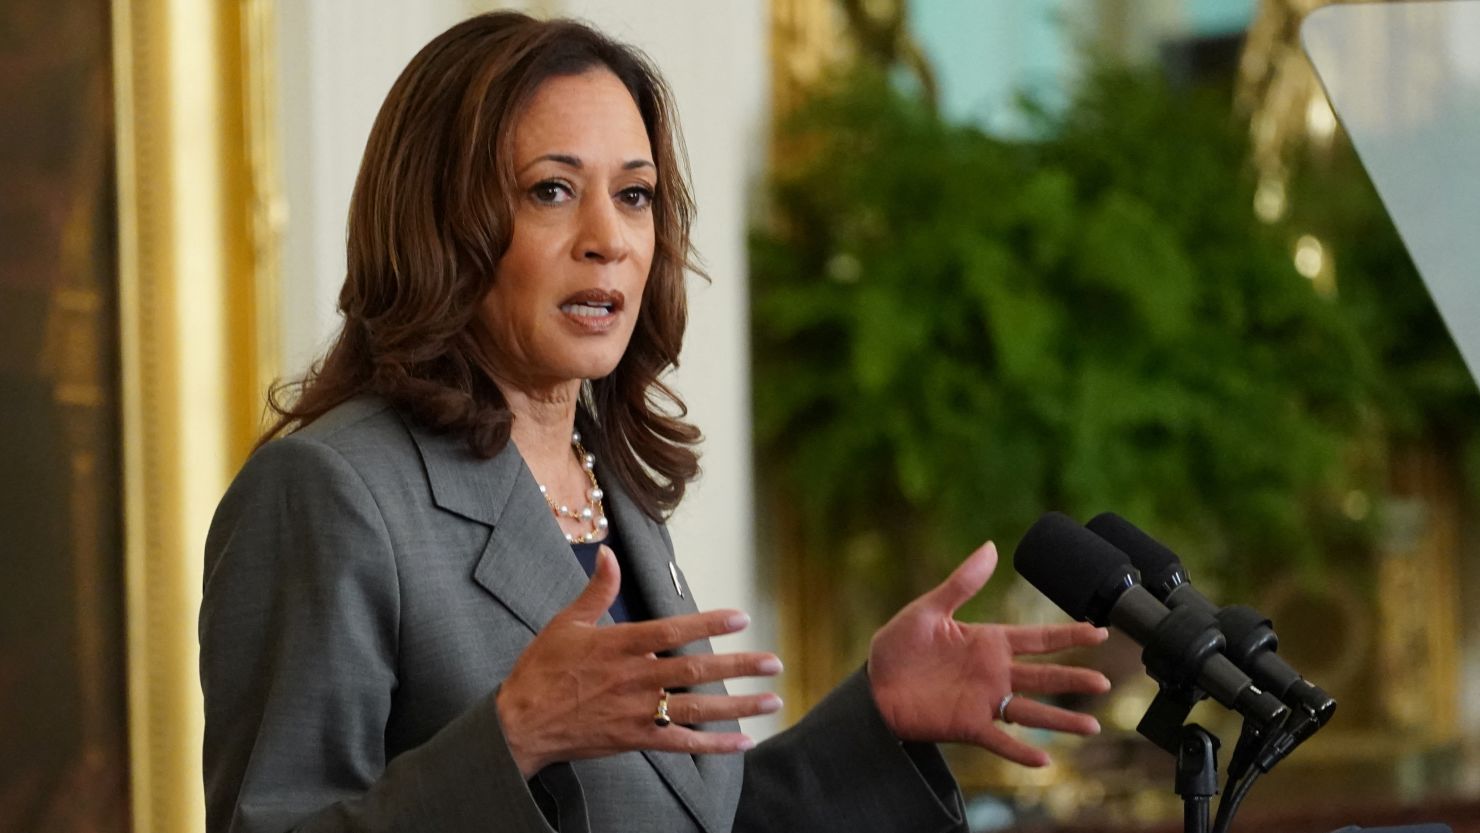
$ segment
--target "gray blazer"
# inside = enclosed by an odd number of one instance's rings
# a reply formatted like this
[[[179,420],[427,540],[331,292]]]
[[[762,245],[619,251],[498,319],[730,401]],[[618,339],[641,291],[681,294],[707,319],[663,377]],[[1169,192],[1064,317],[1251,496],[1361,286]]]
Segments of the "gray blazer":
[[[492,695],[533,636],[588,583],[513,444],[490,461],[473,457],[458,438],[426,432],[380,400],[363,397],[339,407],[301,431],[268,444],[251,457],[220,504],[208,536],[199,636],[206,715],[204,769],[209,833],[281,833],[285,831],[426,831],[430,833],[562,831],[696,833],[739,831],[965,831],[960,794],[934,745],[901,744],[890,734],[874,706],[863,671],[855,674],[798,724],[744,755],[696,756],[648,751],[550,766],[526,783],[503,741]],[[626,565],[623,582],[636,586],[653,617],[694,612],[693,595],[676,593],[669,567],[674,555],[667,532],[617,489],[608,488],[607,506]],[[710,651],[702,642],[679,653]]]

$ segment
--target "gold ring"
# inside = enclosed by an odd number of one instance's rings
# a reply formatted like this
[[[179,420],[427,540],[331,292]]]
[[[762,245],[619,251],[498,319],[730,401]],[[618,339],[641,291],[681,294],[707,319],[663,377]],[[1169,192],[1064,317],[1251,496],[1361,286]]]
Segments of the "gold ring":
[[[997,710],[997,715],[999,720],[1005,723],[1012,723],[1005,715],[1005,710],[1013,699],[1017,696],[1016,693],[1010,692],[1000,700]]]
[[[669,694],[665,689],[661,695],[659,700],[653,717],[653,721],[656,726],[660,728],[669,726],[672,722],[670,718],[668,709],[669,705]]]

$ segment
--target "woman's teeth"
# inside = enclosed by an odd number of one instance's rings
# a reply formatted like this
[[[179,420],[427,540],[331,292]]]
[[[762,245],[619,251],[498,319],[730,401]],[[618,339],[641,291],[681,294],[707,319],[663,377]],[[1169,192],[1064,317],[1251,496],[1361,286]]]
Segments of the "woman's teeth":
[[[568,304],[561,307],[562,311],[571,314],[584,317],[600,317],[605,316],[611,313],[611,308],[605,305],[577,304]]]

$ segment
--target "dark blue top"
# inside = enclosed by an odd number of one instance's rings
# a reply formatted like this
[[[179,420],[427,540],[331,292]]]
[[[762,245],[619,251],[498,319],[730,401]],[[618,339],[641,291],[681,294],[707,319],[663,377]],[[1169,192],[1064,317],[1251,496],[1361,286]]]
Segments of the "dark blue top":
[[[617,557],[623,578],[619,593],[609,609],[610,614],[614,622],[640,621],[650,618],[631,578],[632,572],[609,528],[607,537],[601,541],[586,543],[575,542],[570,545],[577,559],[589,578],[594,572],[596,559],[600,545],[605,545],[611,549]]]

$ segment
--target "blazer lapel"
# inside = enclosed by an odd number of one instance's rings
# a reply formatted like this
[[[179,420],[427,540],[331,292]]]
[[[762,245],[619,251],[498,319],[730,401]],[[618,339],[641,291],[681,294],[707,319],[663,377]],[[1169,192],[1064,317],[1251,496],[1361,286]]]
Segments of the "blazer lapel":
[[[536,634],[586,587],[588,580],[540,494],[536,482],[512,442],[491,460],[478,459],[457,436],[431,433],[407,419],[406,424],[421,453],[435,504],[441,509],[492,528],[489,539],[471,577]],[[624,563],[623,585],[636,589],[654,619],[697,611],[686,584],[681,597],[674,582],[683,584],[660,526],[648,517],[608,478],[602,478],[606,507]],[[699,764],[691,755],[644,750],[643,754],[707,833],[728,833],[741,786],[740,756],[701,756]],[[672,655],[711,653],[707,640],[678,648]],[[693,690],[708,693],[723,693],[720,684],[706,684]],[[698,728],[735,731],[734,721]]]
[[[602,485],[608,496],[605,508],[612,521],[630,578],[654,619],[698,612],[693,597],[672,559],[672,552],[662,529],[619,489]],[[645,755],[694,816],[711,833],[725,833],[729,830],[742,782],[743,759],[737,755],[692,755],[644,750]],[[713,653],[706,639],[669,652],[674,656]],[[733,720],[694,727],[702,731],[738,731],[738,726]],[[722,683],[698,685],[692,690],[699,693],[724,694]]]
[[[607,495],[603,504],[615,531],[616,542],[624,556],[624,566],[630,575],[624,575],[623,585],[635,589],[645,604],[647,612],[655,619],[698,612],[694,601],[686,586],[681,592],[676,584],[677,570],[672,564],[672,554],[657,523],[651,519],[619,488],[605,486],[607,479],[602,479],[603,489]],[[674,654],[692,653],[689,645]]]
[[[526,469],[518,479],[503,512],[475,569],[473,578],[503,603],[536,634],[559,612],[584,590],[589,581],[543,499],[533,478]],[[609,615],[604,614],[601,623],[610,624]]]
[[[434,500],[438,507],[493,529],[471,577],[536,633],[584,589],[588,581],[538,490],[538,486],[512,441],[492,459],[482,460],[469,453],[461,439],[451,435],[433,434],[407,421],[421,454]]]

